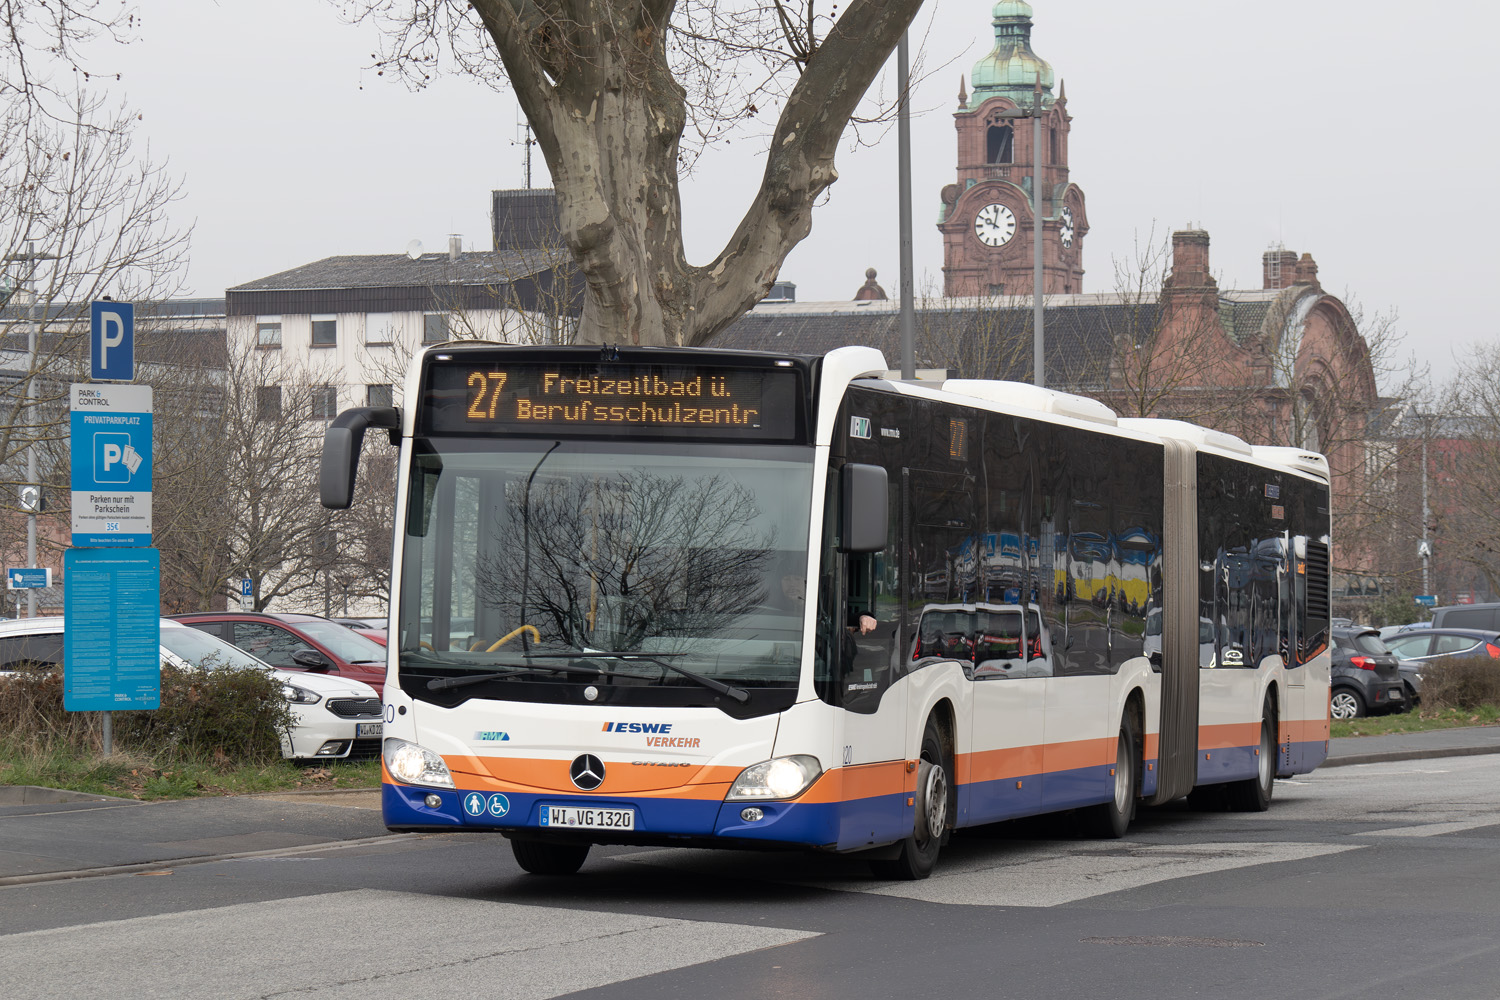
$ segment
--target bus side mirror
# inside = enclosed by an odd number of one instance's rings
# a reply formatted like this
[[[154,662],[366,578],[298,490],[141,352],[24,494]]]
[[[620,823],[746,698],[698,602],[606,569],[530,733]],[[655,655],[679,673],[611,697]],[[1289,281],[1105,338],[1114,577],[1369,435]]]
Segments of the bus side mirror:
[[[844,466],[841,472],[843,525],[841,551],[851,553],[864,553],[882,551],[887,547],[889,513],[887,473],[882,466],[849,463]]]
[[[321,457],[319,486],[321,504],[330,509],[347,509],[352,502],[356,473],[365,431],[372,426],[400,432],[400,411],[392,407],[362,407],[347,410],[339,414],[327,428]]]

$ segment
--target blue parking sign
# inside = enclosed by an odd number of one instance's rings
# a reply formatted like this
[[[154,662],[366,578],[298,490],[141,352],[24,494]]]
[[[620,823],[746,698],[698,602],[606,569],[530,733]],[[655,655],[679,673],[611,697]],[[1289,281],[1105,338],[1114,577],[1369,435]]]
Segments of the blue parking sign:
[[[133,303],[96,301],[91,303],[90,347],[91,377],[97,381],[131,381],[134,376],[133,353]]]
[[[71,500],[72,540],[74,547],[149,547],[151,543],[152,454],[152,391],[150,386],[79,383],[71,386]]]

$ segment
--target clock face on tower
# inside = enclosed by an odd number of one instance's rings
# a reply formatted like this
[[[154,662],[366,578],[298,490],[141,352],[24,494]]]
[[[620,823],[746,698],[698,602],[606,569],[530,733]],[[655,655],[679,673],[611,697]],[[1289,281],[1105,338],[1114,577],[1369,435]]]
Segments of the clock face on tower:
[[[1071,208],[1066,206],[1061,209],[1059,230],[1062,246],[1066,248],[1071,248],[1074,240],[1074,218]]]
[[[976,216],[974,226],[975,232],[980,241],[989,247],[999,247],[1010,241],[1016,232],[1016,218],[1012,210],[1003,204],[993,203],[981,209]]]

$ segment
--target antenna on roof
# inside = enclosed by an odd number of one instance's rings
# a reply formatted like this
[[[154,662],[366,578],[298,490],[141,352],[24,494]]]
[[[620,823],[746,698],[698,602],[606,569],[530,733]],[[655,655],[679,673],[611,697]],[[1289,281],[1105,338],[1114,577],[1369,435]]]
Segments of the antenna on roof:
[[[423,245],[419,239],[413,239],[407,244],[406,251],[408,258],[414,261],[421,257],[423,250]]]

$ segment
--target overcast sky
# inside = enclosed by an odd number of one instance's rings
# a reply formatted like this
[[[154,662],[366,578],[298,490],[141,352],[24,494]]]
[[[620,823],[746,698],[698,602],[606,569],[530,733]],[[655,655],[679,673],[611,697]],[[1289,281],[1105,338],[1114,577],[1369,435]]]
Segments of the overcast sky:
[[[1355,300],[1367,314],[1395,311],[1408,343],[1444,376],[1461,369],[1464,346],[1497,335],[1496,313],[1484,305],[1497,267],[1494,100],[1500,89],[1496,9],[1467,0],[1266,0],[1252,5],[1183,0],[1035,0],[1034,50],[1065,80],[1072,115],[1071,178],[1086,194],[1091,230],[1084,245],[1085,292],[1113,289],[1113,260],[1130,257],[1135,239],[1193,224],[1212,234],[1211,261],[1223,287],[1259,288],[1261,253],[1274,244],[1315,256],[1324,288]],[[95,68],[121,70],[120,93],[143,113],[142,133],[187,184],[178,218],[196,225],[188,287],[201,296],[333,254],[401,252],[413,238],[436,251],[456,232],[470,249],[489,246],[488,191],[525,186],[515,100],[462,78],[447,78],[416,94],[366,68],[377,45],[371,29],[341,23],[333,6],[316,0],[233,2],[142,0],[142,40],[123,52],[98,52]],[[813,234],[788,258],[781,276],[797,283],[799,300],[850,299],[872,265],[889,292],[898,286],[895,129],[876,146],[841,150],[838,181],[814,216]],[[914,223],[917,284],[941,284],[941,242],[935,226],[940,188],[955,179],[954,111],[960,79],[993,45],[989,2],[929,1],[912,32],[924,75],[914,97]],[[710,154],[682,185],[689,260],[707,261],[731,232],[761,177],[760,142],[752,137]],[[550,183],[538,154],[532,184]]]

